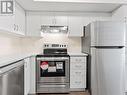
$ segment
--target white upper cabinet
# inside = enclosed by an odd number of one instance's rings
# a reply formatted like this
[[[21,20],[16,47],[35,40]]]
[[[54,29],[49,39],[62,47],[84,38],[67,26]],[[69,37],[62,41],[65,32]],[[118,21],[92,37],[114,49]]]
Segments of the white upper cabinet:
[[[15,28],[15,32],[22,35],[25,35],[25,12],[17,3],[15,6],[15,22],[14,26]]]
[[[37,14],[31,13],[27,13],[26,20],[27,25],[25,26],[27,26],[26,35],[26,36],[37,37],[41,37],[41,31],[40,33],[41,29],[41,16]]]
[[[84,27],[83,22],[83,17],[75,16],[69,16],[68,19],[68,23],[69,27],[68,36],[71,37],[82,37],[83,35],[83,25]]]
[[[8,33],[18,34],[21,35],[25,35],[25,12],[15,1],[14,3],[14,13],[12,14],[5,15],[1,14],[0,17],[0,28],[1,32]]]
[[[43,16],[42,14],[41,19],[41,25],[45,25],[58,26],[67,26],[68,24],[67,16]]]
[[[3,32],[13,32],[14,30],[14,15],[5,15],[7,16],[3,15],[0,15],[0,31]]]
[[[55,16],[55,25],[60,26],[68,26],[68,17],[66,16]]]
[[[54,20],[56,19],[52,16],[41,16],[41,25],[54,25],[55,24]]]

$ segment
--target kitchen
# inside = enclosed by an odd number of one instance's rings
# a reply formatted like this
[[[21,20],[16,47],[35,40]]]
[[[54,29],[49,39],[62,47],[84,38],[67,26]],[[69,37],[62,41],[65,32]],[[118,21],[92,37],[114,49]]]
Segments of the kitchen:
[[[89,88],[89,70],[88,66],[89,61],[88,57],[91,53],[83,53],[84,49],[87,49],[83,46],[85,41],[84,41],[86,26],[91,23],[95,21],[120,21],[126,24],[126,19],[127,15],[126,11],[127,7],[127,1],[117,0],[112,1],[106,0],[75,0],[67,1],[63,0],[59,1],[51,0],[47,1],[29,0],[13,0],[14,7],[14,11],[13,15],[11,14],[5,15],[7,14],[0,14],[0,41],[1,45],[0,46],[0,65],[1,77],[4,71],[3,67],[13,68],[16,67],[21,66],[22,72],[24,71],[24,76],[20,75],[23,79],[16,85],[20,85],[22,90],[18,95],[23,95],[43,93],[65,93],[87,95]],[[57,86],[53,84],[49,85],[52,81],[51,80],[46,78],[46,83],[49,84],[43,85],[44,81],[40,82],[36,81],[39,77],[36,75],[40,73],[36,67],[38,62],[43,64],[39,68],[45,69],[50,68],[48,73],[43,73],[50,75],[50,71],[52,76],[55,74],[55,78],[58,74],[53,73],[61,70],[57,70],[53,64],[54,63],[59,64],[55,66],[58,68],[64,68],[64,74],[60,75],[57,76],[63,76],[67,75],[69,79],[68,78],[67,84],[70,83],[66,90],[64,91],[67,78],[62,79],[60,80],[64,80],[65,84],[59,85],[61,81],[60,82]],[[7,76],[3,77],[5,78],[0,77],[0,95],[7,95],[11,93],[13,95],[17,93],[12,90],[6,90],[2,85],[7,81]],[[62,27],[68,32],[62,33],[63,32],[56,33],[57,31],[54,32],[50,31],[50,28],[54,28],[62,31]],[[105,90],[108,92],[103,91],[104,95],[116,95],[120,92],[112,92]],[[48,64],[51,63],[51,65],[47,65],[47,61],[50,60],[48,55],[53,58],[53,62],[48,62]],[[66,62],[65,60],[63,61],[64,57],[69,56],[70,61]],[[41,62],[37,60],[37,55],[41,55]],[[125,89],[124,90],[124,94],[120,95],[125,95],[127,88],[124,84]],[[98,92],[98,94],[95,93],[90,95],[103,95]],[[15,62],[21,62],[19,61],[23,61],[23,63],[18,64]],[[14,79],[12,76],[9,80],[16,79],[16,75]],[[8,89],[9,89],[10,85],[6,85]],[[12,64],[15,66],[8,67]],[[111,80],[116,80],[111,77]],[[24,87],[22,84],[19,83],[24,83]],[[46,27],[46,33],[44,30]],[[59,56],[56,59],[56,55]],[[61,59],[59,63],[58,59]],[[66,71],[68,68],[68,74]],[[37,83],[43,83],[41,85]],[[120,80],[116,82],[121,82]],[[44,75],[41,72],[42,76]],[[127,83],[125,78],[126,85]],[[97,83],[95,86],[97,87]],[[42,87],[40,91],[40,87]],[[48,53],[54,53],[53,54]],[[126,77],[126,75],[123,76]],[[65,53],[63,54],[60,53]],[[67,67],[66,65],[67,62]],[[20,79],[22,78],[17,78]]]

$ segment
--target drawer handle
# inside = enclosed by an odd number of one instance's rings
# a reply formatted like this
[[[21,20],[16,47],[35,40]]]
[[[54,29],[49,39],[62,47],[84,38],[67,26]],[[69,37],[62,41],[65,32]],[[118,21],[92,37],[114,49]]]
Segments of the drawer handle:
[[[78,67],[79,68],[83,66],[75,65],[75,67]]]
[[[79,83],[77,84],[81,83],[81,81],[77,81],[74,83]]]
[[[81,74],[81,72],[74,72],[77,74]]]

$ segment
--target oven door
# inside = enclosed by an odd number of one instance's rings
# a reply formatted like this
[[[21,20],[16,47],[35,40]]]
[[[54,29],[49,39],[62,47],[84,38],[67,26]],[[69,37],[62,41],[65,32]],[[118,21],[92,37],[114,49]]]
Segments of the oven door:
[[[70,75],[69,70],[69,66],[70,68],[69,63],[69,58],[67,57],[45,57],[41,58],[37,58],[37,82],[50,83],[62,83],[69,82],[69,73]]]

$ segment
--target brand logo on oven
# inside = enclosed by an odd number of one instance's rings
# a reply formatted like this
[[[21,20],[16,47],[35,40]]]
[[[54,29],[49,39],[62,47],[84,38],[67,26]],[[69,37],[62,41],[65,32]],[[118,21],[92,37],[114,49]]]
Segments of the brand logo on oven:
[[[41,62],[40,67],[42,67],[40,68],[44,70],[48,69],[49,65],[48,67],[48,62]]]

